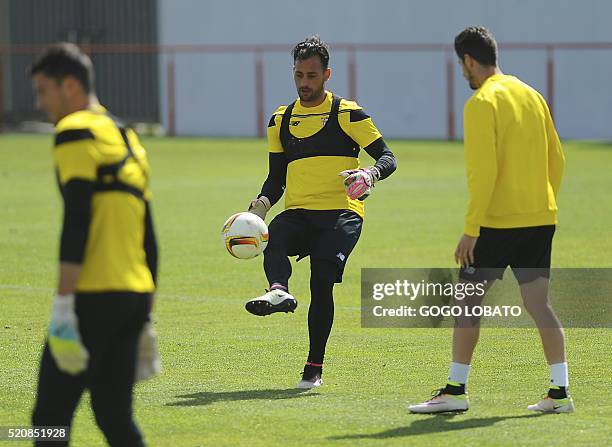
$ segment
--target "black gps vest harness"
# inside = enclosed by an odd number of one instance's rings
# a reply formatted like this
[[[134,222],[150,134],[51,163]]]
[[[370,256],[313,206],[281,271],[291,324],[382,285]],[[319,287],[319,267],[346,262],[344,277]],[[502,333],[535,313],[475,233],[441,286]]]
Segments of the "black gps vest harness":
[[[121,191],[129,193],[144,201],[144,192],[137,188],[119,180],[118,176],[119,172],[131,157],[141,168],[145,177],[145,182],[148,182],[148,178],[144,169],[140,164],[135,156],[127,135],[126,129],[122,122],[109,113],[105,114],[112,120],[119,131],[126,147],[127,153],[125,157],[117,163],[99,166],[97,170],[97,177],[93,187],[96,192],[111,191]]]
[[[348,136],[342,129],[339,123],[338,117],[340,104],[342,98],[332,95],[332,106],[326,122],[320,130],[311,136],[304,138],[298,138],[292,135],[289,129],[291,118],[311,117],[314,115],[295,115],[292,117],[292,112],[295,105],[295,101],[288,106],[283,115],[280,130],[280,141],[284,151],[288,163],[299,159],[320,156],[338,156],[353,157],[357,158],[359,153],[359,145]],[[321,119],[325,119],[328,114],[321,114]]]

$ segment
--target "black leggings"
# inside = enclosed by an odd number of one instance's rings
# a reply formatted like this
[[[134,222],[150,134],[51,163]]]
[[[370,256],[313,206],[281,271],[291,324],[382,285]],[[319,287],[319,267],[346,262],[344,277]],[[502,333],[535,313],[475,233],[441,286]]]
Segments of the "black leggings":
[[[132,397],[139,335],[150,310],[150,298],[149,294],[123,293],[107,293],[103,294],[81,294],[76,296],[76,312],[79,319],[79,329],[82,340],[90,355],[87,370],[79,375],[70,375],[59,370],[47,344],[45,344],[40,367],[36,402],[31,423],[35,426],[70,426],[74,412],[85,388],[89,388],[96,421],[111,446],[145,446],[140,431],[133,421],[132,408]],[[49,446],[64,446],[68,442],[41,442],[34,445]]]
[[[317,364],[323,364],[326,345],[328,339],[332,328],[334,315],[333,288],[335,280],[338,274],[338,266],[333,262],[325,260],[311,259],[311,276],[310,281],[311,301],[308,313],[308,323],[310,347],[307,361]]]
[[[326,344],[331,331],[334,315],[333,289],[334,283],[341,282],[344,268],[347,259],[358,241],[361,232],[362,218],[353,211],[345,210],[316,210],[290,209],[276,216],[269,225],[270,238],[264,254],[264,269],[270,286],[275,283],[288,287],[292,269],[289,256],[310,257],[311,273],[310,285],[311,295],[311,302],[308,314],[309,339],[310,343],[308,362],[319,364],[323,363]]]

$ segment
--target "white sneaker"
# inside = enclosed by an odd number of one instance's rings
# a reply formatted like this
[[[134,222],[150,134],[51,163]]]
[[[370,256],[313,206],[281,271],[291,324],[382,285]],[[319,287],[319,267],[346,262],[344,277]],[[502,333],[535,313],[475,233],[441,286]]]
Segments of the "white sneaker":
[[[314,378],[306,379],[302,378],[302,380],[300,380],[296,386],[297,389],[310,389],[320,387],[323,383],[322,376],[318,374],[313,377]]]
[[[421,413],[426,414],[431,413],[454,412],[460,412],[467,411],[469,403],[468,401],[467,394],[455,395],[447,394],[443,393],[444,388],[437,390],[432,393],[432,398],[422,403],[412,405],[408,406],[408,410],[413,413]]]
[[[567,398],[559,399],[554,399],[546,396],[539,402],[533,405],[529,405],[528,409],[533,411],[553,413],[569,413],[574,412],[574,406],[572,398],[569,395]]]
[[[259,297],[249,300],[245,305],[246,310],[254,315],[265,316],[277,312],[294,312],[297,306],[297,301],[291,294],[279,289],[274,289],[269,291],[265,294]]]

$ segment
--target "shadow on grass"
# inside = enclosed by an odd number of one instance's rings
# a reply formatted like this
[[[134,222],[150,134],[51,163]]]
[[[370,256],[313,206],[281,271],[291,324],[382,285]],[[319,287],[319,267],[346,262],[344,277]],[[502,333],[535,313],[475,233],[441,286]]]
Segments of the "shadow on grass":
[[[382,439],[398,437],[413,436],[451,431],[477,428],[490,426],[498,422],[511,419],[530,419],[545,415],[541,413],[535,413],[517,416],[506,416],[479,418],[464,419],[460,415],[454,414],[425,415],[421,416],[417,415],[413,417],[419,418],[407,426],[390,429],[376,433],[366,434],[354,434],[330,437],[327,439],[336,440],[361,439]],[[457,417],[461,419],[454,419]]]
[[[319,393],[314,393],[301,389],[265,389],[263,390],[249,390],[237,391],[215,392],[201,392],[176,396],[177,399],[185,399],[175,402],[166,403],[166,406],[197,406],[208,405],[212,403],[219,402],[255,400],[274,400],[289,399],[301,397],[315,396]]]

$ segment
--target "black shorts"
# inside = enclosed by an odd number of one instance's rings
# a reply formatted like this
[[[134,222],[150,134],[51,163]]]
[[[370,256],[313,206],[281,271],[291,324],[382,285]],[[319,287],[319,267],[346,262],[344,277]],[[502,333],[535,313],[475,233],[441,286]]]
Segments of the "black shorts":
[[[320,210],[288,209],[276,216],[269,225],[269,233],[277,240],[285,241],[288,256],[298,256],[298,261],[304,257],[311,256],[311,262],[318,260],[327,260],[336,264],[339,270],[336,282],[341,282],[344,269],[347,259],[359,240],[362,228],[363,220],[356,212],[349,210]]]
[[[555,225],[502,229],[482,227],[474,251],[474,263],[466,268],[461,268],[459,275],[461,279],[480,282],[487,280],[502,279],[505,269],[510,266],[517,280],[521,284],[530,282],[540,277],[550,277],[550,271],[552,240],[555,230]]]

